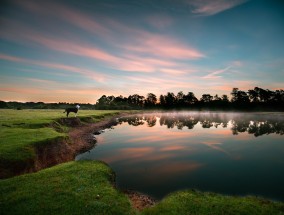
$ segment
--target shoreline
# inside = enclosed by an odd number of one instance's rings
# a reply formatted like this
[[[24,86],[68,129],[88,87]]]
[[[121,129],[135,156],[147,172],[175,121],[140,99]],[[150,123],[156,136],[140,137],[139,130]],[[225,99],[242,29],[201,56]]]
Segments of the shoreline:
[[[31,173],[69,161],[73,161],[78,154],[91,149],[96,143],[93,137],[93,133],[109,127],[116,124],[116,118],[128,115],[132,113],[119,113],[113,116],[108,116],[102,117],[100,121],[96,122],[91,121],[97,118],[87,117],[80,119],[79,117],[61,118],[50,123],[46,126],[52,128],[56,131],[59,131],[58,127],[62,126],[66,126],[70,128],[66,135],[52,139],[48,139],[45,143],[35,143],[31,146],[34,151],[34,157],[21,161],[16,162],[12,160],[1,160],[1,164],[0,179],[4,179],[28,173]],[[63,133],[60,130],[59,133]]]
[[[117,118],[131,115],[133,113],[119,113],[113,116],[106,116],[97,122],[91,122],[93,121],[92,117],[88,117],[83,120],[78,117],[61,118],[50,123],[48,126],[58,131],[58,123],[63,126],[67,126],[71,129],[66,133],[66,137],[49,140],[46,144],[35,144],[33,147],[35,151],[35,156],[33,159],[29,159],[24,162],[18,163],[8,163],[9,168],[0,172],[0,179],[8,179],[25,174],[34,173],[44,169],[52,167],[66,162],[75,161],[75,157],[79,154],[87,151],[93,148],[96,143],[93,134],[117,124]],[[131,203],[132,207],[141,212],[145,208],[153,206],[158,202],[146,194],[131,190],[121,190],[114,185],[115,189],[120,191],[127,195]]]

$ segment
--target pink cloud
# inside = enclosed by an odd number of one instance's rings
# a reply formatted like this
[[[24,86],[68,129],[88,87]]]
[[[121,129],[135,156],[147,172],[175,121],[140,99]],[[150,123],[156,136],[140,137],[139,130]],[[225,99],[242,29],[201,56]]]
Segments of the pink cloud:
[[[57,3],[45,3],[46,7],[48,7],[53,15],[61,17],[70,23],[92,33],[97,34],[105,40],[106,39],[114,45],[119,44],[116,38],[116,32],[131,38],[132,42],[136,46],[132,46],[129,44],[123,44],[123,49],[142,53],[153,54],[157,56],[176,59],[198,59],[204,57],[204,54],[195,49],[172,38],[157,34],[151,33],[147,31],[133,27],[131,27],[108,18],[100,17],[101,21],[97,21],[95,17],[84,14],[77,10],[69,7],[63,6]],[[172,22],[172,18],[164,15],[154,15],[149,18],[150,22],[160,26],[165,25],[170,25]],[[94,54],[98,58],[98,53],[86,49],[82,50],[70,46],[71,51],[69,52],[76,53],[77,51],[91,55]],[[36,2],[30,9],[34,12],[46,12],[45,7],[36,7]],[[44,43],[49,42],[49,44],[55,48],[57,47],[58,43],[54,44],[50,41],[44,41]],[[103,59],[111,56],[104,56],[100,53]]]
[[[8,55],[2,54],[0,52],[0,58],[1,60],[5,60],[15,62],[25,62],[28,60],[20,58]]]
[[[136,42],[132,43],[136,45],[124,44],[120,47],[122,48],[135,53],[146,54],[150,56],[154,56],[169,59],[198,59],[203,58],[206,56],[196,49],[189,46],[169,37],[164,36],[155,34],[140,30],[136,38]]]
[[[161,68],[159,71],[166,74],[173,75],[178,75],[176,76],[182,75],[182,76],[190,74],[199,71],[195,69],[189,69],[189,66],[183,65],[184,66],[177,65],[176,67],[170,68]]]
[[[84,75],[97,81],[102,82],[105,80],[106,76],[97,72],[82,68],[78,67],[71,66],[62,64],[52,63],[42,61],[38,61],[22,58],[20,58],[8,55],[2,54],[0,52],[0,59],[14,62],[30,64],[35,65],[56,69],[64,70],[79,74]]]
[[[104,37],[108,36],[111,33],[109,29],[99,22],[93,17],[84,13],[83,13],[78,10],[74,8],[68,7],[65,5],[63,5],[58,2],[42,1],[44,2],[29,1],[25,2],[17,0],[17,4],[26,9],[34,13],[43,14],[54,17],[55,16],[82,29],[97,35]]]
[[[222,86],[215,86],[211,88],[215,88],[213,89],[220,91],[225,91],[230,92],[231,91],[233,87],[228,85],[224,85]]]
[[[80,41],[60,38],[37,32],[26,25],[9,20],[5,20],[6,26],[5,32],[0,33],[2,37],[19,42],[27,41],[41,45],[49,49],[65,53],[94,59],[101,63],[103,63],[106,67],[129,72],[158,72],[177,75],[183,75],[187,73],[181,69],[181,64],[175,60],[191,59],[191,60],[203,58],[205,55],[199,51],[171,37],[150,32],[139,28],[131,27],[111,19],[103,17],[99,22],[93,17],[83,14],[76,10],[68,8],[63,8],[59,3],[57,9],[53,3],[50,7],[49,3],[47,8],[54,8],[47,14],[62,17],[72,24],[98,35],[107,45],[116,49],[111,53],[105,49],[101,48],[89,43]],[[30,6],[30,10],[34,11],[46,13],[46,11],[41,11],[43,7]],[[124,35],[128,38],[127,42],[122,42],[116,35]],[[68,38],[74,38],[74,36],[67,32],[64,33],[71,36]]]
[[[55,102],[61,101],[64,102],[74,102],[91,103],[95,103],[97,98],[106,93],[112,93],[113,91],[107,88],[103,87],[88,87],[77,85],[71,83],[59,82],[41,79],[33,78],[18,78],[16,79],[6,80],[5,84],[1,84],[0,91],[0,95],[2,100],[11,101],[32,101]]]
[[[54,38],[49,38],[42,35],[32,33],[26,36],[28,37],[28,38],[50,49],[51,49],[71,54],[76,55],[83,56],[100,60],[108,62],[119,62],[120,59],[94,46],[89,44],[79,43],[77,42]]]
[[[14,86],[12,87],[0,87],[0,91],[10,92],[14,93],[25,94],[34,94],[38,95],[43,93],[45,91],[29,87],[23,87],[25,88],[20,87],[16,87]]]
[[[166,78],[165,79],[161,78],[149,77],[142,77],[126,76],[126,78],[130,80],[135,82],[137,85],[137,83],[142,86],[147,87],[148,90],[151,87],[156,87],[161,90],[165,90],[165,92],[167,92],[172,89],[175,88],[182,89],[186,88],[187,89],[192,88],[196,88],[197,86],[197,85],[193,83],[189,83],[187,80],[178,80]]]
[[[248,0],[213,0],[215,1],[209,0],[201,0],[203,1],[197,0],[185,0],[188,4],[194,8],[192,11],[192,13],[203,16],[208,16],[216,14],[232,8],[243,3],[247,1]]]
[[[111,33],[111,31],[106,27],[102,24],[95,20],[94,18],[84,14],[76,10],[61,6],[59,8],[58,5],[53,8],[57,8],[60,15],[63,18],[67,21],[81,28],[94,34],[100,35],[100,36],[104,37],[108,37]]]
[[[157,43],[163,39],[158,37],[157,37],[147,44],[141,44],[136,47],[132,48],[127,47],[127,44],[121,48],[125,50],[120,53],[120,57],[115,56],[109,53],[90,44],[79,43],[75,43],[72,41],[54,39],[50,39],[46,37],[33,34],[28,37],[33,40],[33,41],[43,45],[48,48],[59,51],[71,54],[76,55],[87,57],[106,62],[109,67],[126,71],[143,72],[153,72],[159,69],[163,72],[173,72],[173,70],[177,71],[179,64],[174,61],[169,61],[168,58],[178,59],[189,58],[198,58],[204,56],[197,51],[186,47],[182,47],[183,45],[172,42],[165,40],[164,43]],[[177,72],[174,74],[181,74],[184,72]],[[141,57],[140,54],[144,54]]]
[[[26,78],[26,80],[38,83],[43,84],[55,84],[59,82],[54,81],[41,79],[33,78]]]

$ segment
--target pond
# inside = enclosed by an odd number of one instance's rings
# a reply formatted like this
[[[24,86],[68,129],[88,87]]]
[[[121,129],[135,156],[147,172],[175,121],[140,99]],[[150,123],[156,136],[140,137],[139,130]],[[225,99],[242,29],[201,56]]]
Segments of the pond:
[[[117,119],[117,124],[111,128],[96,136],[97,144],[93,149],[77,156],[75,160],[101,160],[107,163],[116,173],[117,186],[122,189],[132,189],[149,195],[155,198],[160,199],[171,192],[183,189],[195,189],[233,195],[249,195],[260,196],[276,200],[284,200],[284,113],[237,113],[201,112],[181,112],[179,113],[155,113],[125,117]]]

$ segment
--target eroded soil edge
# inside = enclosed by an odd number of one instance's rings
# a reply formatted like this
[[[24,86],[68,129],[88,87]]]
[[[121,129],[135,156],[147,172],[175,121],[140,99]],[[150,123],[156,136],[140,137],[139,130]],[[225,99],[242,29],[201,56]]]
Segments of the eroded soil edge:
[[[66,137],[60,137],[51,140],[47,140],[46,143],[36,143],[33,148],[35,154],[34,158],[19,162],[10,161],[6,161],[2,160],[0,163],[0,179],[8,178],[19,175],[27,173],[36,172],[42,169],[46,168],[62,163],[74,160],[78,154],[91,149],[95,144],[93,133],[94,133],[117,124],[116,118],[126,114],[121,114],[110,118],[103,119],[99,122],[94,123],[90,122],[83,122],[78,118],[62,118],[55,122],[49,125],[56,129],[58,124],[69,127],[71,128]],[[90,117],[90,121],[92,121]]]

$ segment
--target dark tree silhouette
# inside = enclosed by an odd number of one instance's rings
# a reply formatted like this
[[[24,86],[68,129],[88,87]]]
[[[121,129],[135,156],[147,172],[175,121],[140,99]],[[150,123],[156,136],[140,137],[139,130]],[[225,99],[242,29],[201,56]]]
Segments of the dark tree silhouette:
[[[209,103],[213,100],[213,96],[212,96],[209,94],[203,94],[200,100],[201,102],[205,103]]]
[[[151,93],[149,93],[148,92],[147,97],[145,101],[145,107],[148,108],[153,108],[155,107],[157,102],[157,98],[155,94]]]
[[[165,102],[166,108],[171,108],[175,107],[176,103],[177,100],[175,95],[173,94],[175,93],[170,92],[169,91],[165,97],[164,95],[165,99]]]
[[[232,97],[231,101],[234,103],[238,104],[239,105],[248,105],[246,104],[250,102],[250,101],[248,96],[246,92],[245,91],[241,91],[237,88],[233,88],[233,89],[231,93]]]
[[[160,95],[159,99],[160,105],[160,107],[165,108],[166,106],[165,96],[164,95]]]
[[[181,91],[179,92],[178,93],[176,97],[176,99],[177,107],[179,107],[180,108],[185,106],[184,98],[185,96],[183,92]]]
[[[112,95],[110,96],[102,95],[97,101],[95,105],[91,104],[80,104],[82,109],[113,109],[117,110],[132,109],[151,109],[155,108],[166,109],[175,109],[182,110],[180,109],[199,110],[235,110],[258,111],[284,111],[284,91],[281,89],[273,91],[272,90],[255,87],[254,89],[250,89],[246,92],[241,90],[238,88],[233,88],[231,94],[231,100],[227,95],[223,95],[220,97],[216,94],[214,97],[209,94],[203,94],[199,101],[196,97],[193,92],[189,92],[185,95],[182,90],[175,95],[173,92],[169,92],[165,95],[160,95],[158,100],[156,95],[152,93],[148,93],[146,98],[143,96],[137,94],[129,95],[128,97],[124,97],[121,95],[116,97]],[[70,107],[71,104],[63,102],[57,103],[29,102],[24,103],[18,102],[10,102],[0,101],[0,108],[27,109],[27,108],[36,109],[54,109],[58,108],[63,109]]]
[[[255,103],[258,103],[259,101],[259,97],[258,92],[254,89],[252,90],[248,90],[248,94],[251,101]]]
[[[137,94],[133,94],[135,95],[130,95],[128,98],[128,102],[131,106],[136,107],[140,107],[141,109],[144,105],[144,96],[141,96]]]
[[[198,100],[195,96],[193,92],[188,92],[188,94],[184,96],[184,101],[186,106],[188,106],[193,105],[198,103]]]
[[[222,102],[227,103],[229,103],[229,99],[227,95],[222,95]]]

